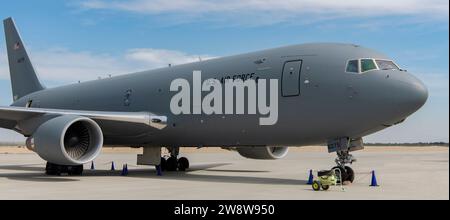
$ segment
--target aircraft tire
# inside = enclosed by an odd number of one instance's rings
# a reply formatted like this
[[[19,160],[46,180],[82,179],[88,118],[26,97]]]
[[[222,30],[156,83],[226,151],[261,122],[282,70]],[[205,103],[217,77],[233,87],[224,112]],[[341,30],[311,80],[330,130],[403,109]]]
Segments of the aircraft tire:
[[[337,169],[340,171],[342,177],[342,181],[340,178],[339,173],[336,173],[337,177],[337,183],[344,183],[346,180],[347,182],[348,176],[346,169],[345,169],[340,166],[337,166],[332,168],[334,169],[332,170]]]
[[[83,165],[79,165],[77,166],[69,166],[67,167],[68,171],[69,172],[67,172],[69,176],[81,176],[83,173],[84,168]]]
[[[60,176],[61,174],[62,173],[61,168],[59,165],[53,164],[49,162],[46,163],[45,173],[46,175],[55,176]]]
[[[180,157],[182,158],[178,159],[178,170],[181,171],[186,171],[189,167],[189,160],[185,157]]]
[[[161,171],[166,171],[167,169],[167,160],[163,157],[161,157],[161,161],[160,165],[161,167]]]
[[[166,170],[169,171],[177,171],[178,163],[177,158],[173,157],[169,157],[167,160],[166,166]]]
[[[349,166],[345,166],[345,168],[347,175],[347,179],[346,177],[345,181],[349,181],[349,182],[353,183],[355,178],[355,174],[354,170],[350,167]]]

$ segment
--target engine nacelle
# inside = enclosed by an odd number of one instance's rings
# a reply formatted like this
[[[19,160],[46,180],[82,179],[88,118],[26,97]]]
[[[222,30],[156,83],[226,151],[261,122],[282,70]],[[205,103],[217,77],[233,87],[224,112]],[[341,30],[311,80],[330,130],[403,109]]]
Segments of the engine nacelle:
[[[272,147],[266,146],[268,147],[237,147],[236,150],[240,155],[246,158],[252,159],[269,160],[273,160],[280,159],[284,158],[287,154],[289,149],[288,147]]]
[[[103,134],[100,128],[96,122],[88,118],[77,116],[66,115],[54,118],[42,124],[36,131],[31,138],[27,140],[27,148],[31,149],[37,153],[42,159],[55,164],[64,165],[79,165],[87,163],[95,159],[99,154],[103,145]]]

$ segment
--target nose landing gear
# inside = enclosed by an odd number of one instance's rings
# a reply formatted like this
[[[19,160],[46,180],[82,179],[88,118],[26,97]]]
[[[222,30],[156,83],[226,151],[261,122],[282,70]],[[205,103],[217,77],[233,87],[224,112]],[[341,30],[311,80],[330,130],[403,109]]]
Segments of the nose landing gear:
[[[338,183],[343,183],[348,182],[353,183],[355,176],[354,170],[350,167],[345,165],[347,164],[351,164],[357,160],[350,154],[348,150],[346,151],[337,151],[338,156],[335,161],[337,165],[337,166],[332,169],[338,169],[341,174],[342,178],[342,180],[338,178]]]
[[[337,183],[343,183],[348,182],[353,183],[355,176],[354,170],[350,167],[345,165],[347,164],[351,164],[357,160],[347,151],[338,151],[337,153],[338,157],[335,161],[337,165],[338,166],[333,167],[333,169],[337,169],[340,173],[341,174],[342,180],[340,178],[337,174],[338,178]]]
[[[363,142],[362,138],[353,139],[346,137],[348,138],[338,138],[334,140],[329,141],[328,148],[330,153],[335,152],[337,153],[337,157],[335,161],[337,166],[332,169],[338,169],[338,171],[342,175],[337,175],[338,179],[338,183],[343,183],[348,182],[352,183],[355,179],[355,173],[353,169],[346,164],[351,164],[357,160],[348,152],[360,150],[364,149]],[[342,180],[338,177],[341,176]]]

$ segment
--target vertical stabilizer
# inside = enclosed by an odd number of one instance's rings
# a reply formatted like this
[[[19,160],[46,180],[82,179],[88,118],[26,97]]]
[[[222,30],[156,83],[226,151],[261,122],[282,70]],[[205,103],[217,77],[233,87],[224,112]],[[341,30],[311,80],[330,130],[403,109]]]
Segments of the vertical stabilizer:
[[[20,98],[34,92],[39,91],[44,89],[37,76],[30,59],[27,53],[23,42],[17,30],[12,18],[4,19],[4,26],[6,43],[8,56],[11,81],[13,96],[13,100],[15,101]]]

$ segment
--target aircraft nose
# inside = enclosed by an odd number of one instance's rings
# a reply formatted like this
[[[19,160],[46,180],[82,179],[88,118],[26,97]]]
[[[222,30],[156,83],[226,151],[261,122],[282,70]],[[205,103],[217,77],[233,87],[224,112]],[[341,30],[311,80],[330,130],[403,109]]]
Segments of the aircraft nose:
[[[422,107],[426,102],[428,98],[428,90],[424,83],[412,75],[413,74],[406,73],[400,76],[397,80],[397,88],[394,92],[398,94],[393,94],[400,109],[405,113],[409,115],[413,113]]]

